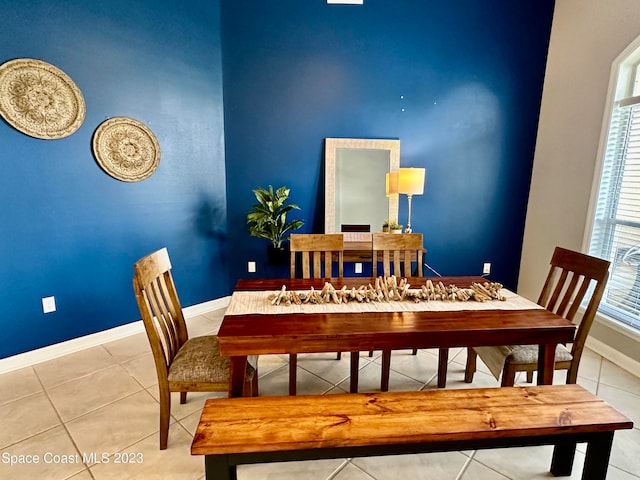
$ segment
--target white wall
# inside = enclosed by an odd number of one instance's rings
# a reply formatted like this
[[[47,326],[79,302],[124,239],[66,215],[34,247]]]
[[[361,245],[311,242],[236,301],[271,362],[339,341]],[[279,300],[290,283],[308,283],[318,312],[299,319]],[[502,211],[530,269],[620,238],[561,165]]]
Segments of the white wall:
[[[520,294],[536,300],[548,270],[548,262],[556,245],[578,250],[587,251],[583,241],[586,226],[590,199],[612,62],[640,33],[640,0],[556,0],[541,109],[531,188],[526,222],[518,290]],[[595,327],[591,335],[603,330]]]

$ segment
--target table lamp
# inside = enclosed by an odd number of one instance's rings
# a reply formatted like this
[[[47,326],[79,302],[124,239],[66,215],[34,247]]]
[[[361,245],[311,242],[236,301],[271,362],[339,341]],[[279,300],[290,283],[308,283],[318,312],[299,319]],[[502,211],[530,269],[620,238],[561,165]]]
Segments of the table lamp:
[[[424,191],[425,168],[400,168],[398,174],[398,193],[407,195],[408,201],[408,219],[405,233],[411,233],[411,213],[412,195],[422,195]]]

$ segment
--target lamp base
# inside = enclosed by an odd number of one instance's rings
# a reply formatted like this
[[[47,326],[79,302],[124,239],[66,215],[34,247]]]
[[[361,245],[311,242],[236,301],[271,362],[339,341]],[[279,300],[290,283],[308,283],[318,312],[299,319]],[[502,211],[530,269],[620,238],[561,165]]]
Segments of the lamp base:
[[[411,222],[412,200],[412,194],[407,194],[408,204],[408,215],[407,226],[404,233],[412,233]]]

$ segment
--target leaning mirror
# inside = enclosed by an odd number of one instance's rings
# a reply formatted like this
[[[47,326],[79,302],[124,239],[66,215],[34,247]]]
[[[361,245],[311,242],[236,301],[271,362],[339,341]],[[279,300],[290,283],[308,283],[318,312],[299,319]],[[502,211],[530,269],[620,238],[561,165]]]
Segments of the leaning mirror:
[[[386,173],[398,171],[400,152],[400,140],[373,139],[325,138],[325,233],[354,232],[374,232],[381,231],[383,223],[386,219],[397,220],[398,214],[398,195],[386,196]]]

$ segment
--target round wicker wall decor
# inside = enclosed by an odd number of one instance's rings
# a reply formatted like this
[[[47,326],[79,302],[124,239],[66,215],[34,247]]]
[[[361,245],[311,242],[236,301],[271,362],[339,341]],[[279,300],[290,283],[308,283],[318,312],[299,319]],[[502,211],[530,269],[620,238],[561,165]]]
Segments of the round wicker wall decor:
[[[156,137],[148,127],[139,121],[126,117],[113,117],[100,124],[93,135],[93,152],[98,163],[104,171],[116,179],[128,182],[134,182],[144,180],[153,174],[159,165],[160,157],[160,149]]]
[[[63,71],[52,65],[40,60],[24,58],[7,61],[0,66],[0,114],[8,123],[19,131],[35,138],[48,139],[57,139],[66,137],[74,133],[83,124],[86,109],[84,99],[81,92],[72,80]]]

